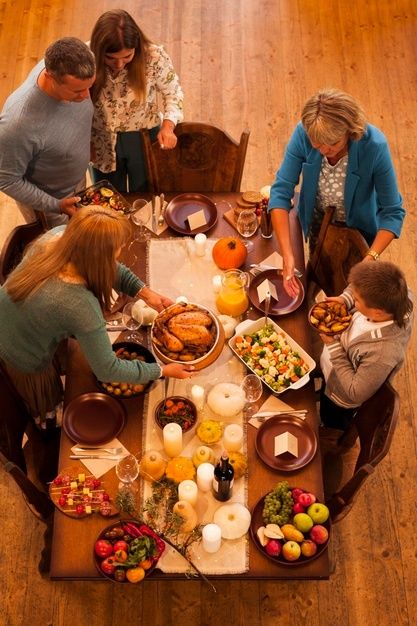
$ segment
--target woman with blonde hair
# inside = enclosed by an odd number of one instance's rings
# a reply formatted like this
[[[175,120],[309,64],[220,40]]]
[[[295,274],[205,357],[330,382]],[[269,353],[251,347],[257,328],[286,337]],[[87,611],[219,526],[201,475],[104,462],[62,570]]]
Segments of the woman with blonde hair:
[[[174,148],[177,141],[174,131],[175,125],[183,119],[183,93],[171,61],[163,47],[152,43],[126,11],[118,9],[105,12],[96,22],[91,36],[90,47],[95,56],[97,72],[96,80],[91,90],[92,100],[95,108],[92,129],[92,151],[93,177],[95,181],[106,177],[120,192],[136,192],[146,189],[146,177],[140,133],[140,129],[149,129],[153,141],[156,137],[162,149]],[[157,96],[162,96],[162,112],[158,109]]]
[[[364,260],[376,260],[394,238],[399,236],[405,215],[386,138],[380,130],[368,123],[362,109],[352,96],[336,89],[323,89],[310,98],[303,107],[301,119],[291,138],[271,189],[269,209],[272,213],[272,220],[283,258],[284,285],[288,293],[293,296],[297,293],[298,286],[294,278],[294,258],[290,240],[288,215],[296,186],[302,178],[298,209],[298,213],[304,233],[309,242],[310,256],[314,249],[326,207],[335,206],[334,220],[360,231],[371,247]]]
[[[145,363],[139,360],[129,361],[119,359],[113,350],[107,332],[103,311],[109,309],[112,289],[132,297],[140,296],[150,306],[160,311],[173,302],[150,289],[126,267],[117,261],[122,247],[130,237],[130,225],[126,218],[112,210],[99,207],[87,207],[79,210],[66,226],[53,229],[35,241],[21,263],[9,276],[0,290],[0,362],[19,392],[39,428],[45,432],[58,424],[63,394],[59,348],[70,335],[77,339],[86,358],[98,379],[142,384],[163,376],[186,378],[191,376],[192,366],[169,364],[162,367],[155,363]]]

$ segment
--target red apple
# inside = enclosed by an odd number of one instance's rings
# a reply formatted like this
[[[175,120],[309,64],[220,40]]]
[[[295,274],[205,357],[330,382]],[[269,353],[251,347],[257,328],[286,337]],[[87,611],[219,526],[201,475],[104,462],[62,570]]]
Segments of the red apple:
[[[317,545],[314,541],[310,540],[306,540],[301,543],[301,553],[306,557],[312,557],[317,551]]]
[[[294,503],[297,503],[299,499],[299,497],[303,492],[303,490],[299,488],[296,488],[292,489],[291,493]]]
[[[301,550],[300,546],[297,542],[293,541],[287,541],[282,547],[282,556],[288,561],[294,561],[299,558],[301,554]]]
[[[281,544],[278,540],[274,539],[270,539],[266,545],[265,548],[266,551],[270,556],[277,557],[280,555],[281,551]]]
[[[301,513],[305,513],[305,508],[300,502],[296,502],[293,506],[292,509],[295,515],[296,514]]]
[[[311,504],[315,503],[316,499],[315,495],[311,493],[305,492],[299,495],[298,501],[301,505],[305,507],[309,507]]]
[[[318,524],[312,527],[309,535],[311,540],[320,545],[325,543],[328,539],[329,533],[328,535],[328,530],[323,526]]]

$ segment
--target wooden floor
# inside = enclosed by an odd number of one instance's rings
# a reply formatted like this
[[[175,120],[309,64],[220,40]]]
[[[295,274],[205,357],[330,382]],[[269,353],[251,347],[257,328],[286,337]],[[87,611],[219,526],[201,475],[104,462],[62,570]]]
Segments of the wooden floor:
[[[96,19],[104,10],[120,5],[131,13],[154,40],[165,44],[172,57],[186,94],[185,119],[214,123],[227,129],[236,138],[245,127],[252,129],[242,187],[256,189],[271,182],[289,136],[306,98],[322,86],[336,86],[350,92],[362,102],[371,122],[380,127],[388,137],[408,215],[402,237],[383,256],[401,265],[413,290],[417,293],[416,261],[417,249],[417,2],[413,0],[149,0],[116,2],[109,0],[5,0],[0,3],[0,104],[20,83],[51,41],[67,34],[87,40]],[[2,509],[2,533],[0,553],[0,578],[2,585],[0,623],[9,626],[100,626],[142,624],[154,626],[241,625],[252,626],[404,626],[417,623],[417,562],[416,539],[417,462],[416,457],[417,427],[415,383],[417,360],[415,339],[406,365],[395,381],[401,397],[401,416],[390,454],[365,486],[351,514],[334,529],[332,547],[335,570],[328,582],[225,582],[217,585],[217,595],[201,582],[152,583],[135,586],[119,586],[106,583],[54,583],[40,577],[36,568],[42,546],[43,526],[30,515],[13,483],[0,474],[0,505]],[[20,219],[11,200],[0,196],[0,242]]]

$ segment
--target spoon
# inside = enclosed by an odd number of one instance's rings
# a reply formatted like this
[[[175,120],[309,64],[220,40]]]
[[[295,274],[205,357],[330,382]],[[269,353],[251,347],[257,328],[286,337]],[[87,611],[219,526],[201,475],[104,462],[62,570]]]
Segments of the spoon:
[[[164,196],[163,192],[160,196],[160,213],[158,219],[158,226],[162,226],[164,223]]]

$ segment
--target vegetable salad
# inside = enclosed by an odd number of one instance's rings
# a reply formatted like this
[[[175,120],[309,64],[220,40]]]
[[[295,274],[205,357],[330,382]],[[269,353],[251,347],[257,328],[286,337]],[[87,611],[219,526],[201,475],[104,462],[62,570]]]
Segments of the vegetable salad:
[[[254,333],[236,337],[235,342],[235,350],[250,369],[275,391],[279,392],[296,382],[309,371],[309,367],[299,353],[290,346],[284,334],[276,331],[272,325],[268,324]]]

